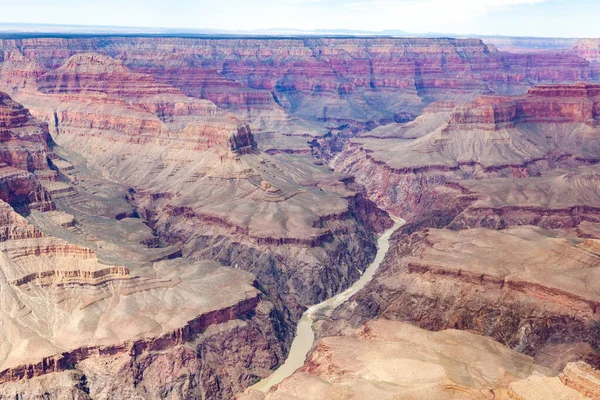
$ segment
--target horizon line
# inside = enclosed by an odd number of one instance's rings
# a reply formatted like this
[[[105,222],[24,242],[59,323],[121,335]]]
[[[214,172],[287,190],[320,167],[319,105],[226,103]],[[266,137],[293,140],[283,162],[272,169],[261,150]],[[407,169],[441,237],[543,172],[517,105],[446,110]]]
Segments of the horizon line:
[[[568,40],[587,39],[593,37],[551,36],[525,36],[501,34],[479,34],[475,33],[465,34],[438,32],[413,33],[397,29],[386,29],[378,31],[358,30],[343,28],[338,29],[324,28],[310,29],[280,28],[243,29],[239,30],[204,28],[145,26],[103,25],[66,24],[18,22],[0,22],[0,35],[14,34],[19,35],[58,35],[62,34],[75,35],[86,35],[91,36],[113,34],[130,35],[197,35],[244,36],[271,37],[278,35],[286,37],[324,36],[341,37],[377,37],[400,38],[420,37],[437,38],[521,38],[544,39],[563,39]],[[73,28],[78,31],[42,30],[3,30],[2,26],[52,28]],[[284,32],[291,32],[287,36]],[[94,29],[102,32],[93,32]]]

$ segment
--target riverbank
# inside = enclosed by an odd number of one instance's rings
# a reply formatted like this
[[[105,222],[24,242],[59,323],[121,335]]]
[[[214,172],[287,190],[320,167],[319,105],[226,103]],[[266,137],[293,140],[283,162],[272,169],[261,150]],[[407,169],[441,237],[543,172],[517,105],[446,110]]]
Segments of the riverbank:
[[[303,366],[307,356],[313,345],[315,337],[312,327],[315,317],[318,312],[328,308],[332,309],[337,307],[349,300],[351,296],[363,288],[368,282],[372,280],[375,273],[386,255],[389,248],[389,239],[393,233],[403,225],[405,221],[399,218],[392,217],[394,221],[394,225],[388,229],[378,238],[377,245],[378,250],[375,258],[358,280],[354,284],[344,291],[318,304],[312,306],[307,309],[302,316],[297,326],[296,334],[286,361],[268,377],[251,386],[249,390],[255,390],[265,392],[285,379],[290,376],[299,368]]]

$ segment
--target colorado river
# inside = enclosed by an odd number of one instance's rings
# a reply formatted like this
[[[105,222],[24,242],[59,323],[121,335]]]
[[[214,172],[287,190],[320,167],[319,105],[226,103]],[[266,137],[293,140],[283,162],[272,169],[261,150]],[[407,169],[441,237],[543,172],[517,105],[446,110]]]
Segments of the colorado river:
[[[252,389],[265,392],[291,375],[299,368],[303,366],[306,358],[314,342],[314,334],[312,327],[316,313],[327,308],[335,308],[347,301],[350,297],[364,287],[373,277],[379,266],[383,260],[389,248],[389,239],[393,232],[405,223],[403,220],[398,218],[394,218],[394,225],[383,233],[377,242],[378,251],[374,260],[367,268],[360,278],[350,287],[346,290],[318,304],[312,306],[305,311],[298,323],[296,335],[293,341],[286,361],[268,377],[260,381],[251,387]]]

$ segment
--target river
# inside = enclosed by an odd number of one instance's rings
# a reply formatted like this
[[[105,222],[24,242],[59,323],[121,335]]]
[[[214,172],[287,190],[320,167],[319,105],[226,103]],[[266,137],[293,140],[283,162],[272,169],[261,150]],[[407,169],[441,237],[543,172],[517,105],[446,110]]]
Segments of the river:
[[[394,225],[383,233],[378,239],[377,244],[378,251],[374,260],[367,268],[358,280],[350,287],[344,291],[318,304],[309,307],[304,313],[298,323],[297,328],[296,335],[293,341],[287,358],[283,364],[269,376],[263,379],[251,387],[251,389],[266,392],[273,386],[279,383],[291,375],[299,368],[303,366],[307,356],[314,342],[315,336],[312,327],[316,314],[320,311],[329,308],[333,309],[347,301],[350,297],[361,289],[372,280],[374,275],[385,256],[389,248],[389,239],[393,232],[403,225],[404,221],[398,218],[394,218]]]

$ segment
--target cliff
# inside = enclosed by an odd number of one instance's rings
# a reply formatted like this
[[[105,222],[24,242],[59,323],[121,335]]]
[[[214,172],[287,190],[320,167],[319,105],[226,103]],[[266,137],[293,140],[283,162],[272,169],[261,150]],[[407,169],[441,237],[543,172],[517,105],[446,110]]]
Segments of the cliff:
[[[158,140],[182,147],[190,146],[197,150],[219,147],[223,151],[236,151],[235,141],[241,130],[246,130],[246,138],[242,141],[244,146],[256,146],[248,127],[234,117],[219,109],[210,101],[194,99],[186,96],[177,88],[159,82],[150,75],[134,72],[124,66],[120,60],[96,53],[85,53],[72,56],[59,68],[50,71],[36,78],[29,88],[16,95],[18,99],[27,105],[34,114],[48,123],[53,134],[81,134],[110,136],[111,140],[138,143]],[[235,146],[229,149],[231,141]]]
[[[149,74],[160,82],[174,87],[191,96],[210,100],[220,106],[248,116],[272,118],[274,109],[281,108],[297,116],[313,119],[328,120],[393,120],[400,110],[416,115],[431,101],[493,92],[502,93],[524,92],[532,83],[588,80],[592,77],[589,62],[574,55],[548,52],[529,54],[514,54],[490,51],[482,41],[475,39],[380,38],[236,39],[131,38],[109,38],[31,39],[3,40],[0,45],[5,54],[23,57],[18,63],[8,64],[3,68],[3,75],[10,76],[8,91],[20,90],[22,83],[15,84],[28,78],[23,69],[37,71],[29,76],[39,78],[38,67],[53,74],[62,74],[61,66],[73,55],[92,52],[122,60],[124,65],[136,73]],[[78,60],[72,60],[66,68],[71,69],[77,66]],[[45,83],[46,78],[41,78],[48,90],[57,91]]]
[[[319,324],[319,335],[345,333],[372,318],[408,321],[433,330],[452,328],[477,331],[556,370],[569,361],[585,360],[598,366],[597,292],[586,283],[596,280],[598,225],[598,86],[583,82],[593,79],[594,63],[568,52],[505,53],[474,39],[363,38],[233,39],[81,37],[0,40],[0,86],[31,111],[5,100],[5,139],[20,142],[13,152],[8,144],[0,197],[18,209],[56,207],[64,214],[30,212],[35,229],[13,216],[7,219],[2,247],[6,293],[18,297],[14,310],[25,310],[23,319],[5,317],[39,352],[8,350],[2,373],[6,395],[18,396],[52,385],[67,393],[90,392],[91,397],[230,397],[278,365],[291,342],[295,323],[306,307],[335,294],[357,279],[375,255],[375,234],[392,222],[382,208],[409,220],[372,284]],[[441,395],[498,389],[503,396],[515,376],[488,380],[489,366],[465,379],[441,358],[418,371],[445,369],[431,383]],[[333,369],[352,368],[363,352],[333,364],[317,349],[303,375],[313,383]],[[503,359],[533,361],[485,338],[473,339],[460,339],[501,350]],[[413,342],[387,347],[369,342],[360,350],[394,351]],[[297,393],[307,385],[300,378],[286,393]],[[359,378],[374,388],[381,383],[371,375]],[[350,378],[351,393],[361,393],[360,385]],[[527,379],[513,364],[505,370]],[[435,334],[421,333],[436,347]],[[54,152],[31,143],[51,143]],[[51,157],[52,171],[42,162]]]
[[[51,139],[46,124],[32,117],[32,116],[26,108],[14,101],[6,94],[0,92],[0,162],[24,171],[32,172],[49,169],[47,158],[54,156],[46,143]]]
[[[597,367],[599,353],[595,323],[597,308],[597,292],[588,285],[597,269],[598,209],[598,153],[596,111],[598,86],[589,84],[570,85],[540,85],[519,96],[481,96],[469,103],[435,102],[415,120],[377,128],[351,139],[333,163],[336,170],[354,176],[357,182],[365,185],[369,198],[393,214],[402,216],[409,222],[395,238],[389,254],[373,282],[323,323],[321,336],[334,335],[374,318],[408,321],[431,330],[454,328],[481,332],[516,350],[534,356],[537,361],[558,371],[568,362],[583,360]]]
[[[321,335],[331,335],[375,317],[411,322],[430,330],[454,328],[475,331],[492,337],[510,348],[534,357],[538,363],[557,370],[561,369],[570,361],[584,360],[598,367],[598,329],[593,323],[599,306],[597,292],[587,284],[599,270],[598,254],[586,251],[549,231],[531,227],[512,227],[499,232],[480,228],[456,232],[447,230],[427,229],[403,233],[386,258],[377,277],[349,303],[339,308],[323,326]]]
[[[131,263],[122,252],[128,267],[103,264],[91,249],[50,235],[31,225],[3,201],[0,205],[0,222],[3,234],[0,244],[0,284],[3,295],[3,307],[0,311],[3,341],[0,363],[0,395],[28,396],[40,389],[33,377],[54,396],[60,385],[67,392],[82,392],[92,396],[139,396],[144,393],[157,397],[165,390],[183,397],[228,397],[274,366],[283,353],[269,315],[273,306],[262,299],[251,274],[225,267],[210,261],[193,261],[179,259],[146,263]],[[48,384],[64,374],[77,374],[79,379],[62,381],[62,385]],[[46,222],[43,229],[63,235],[69,231]],[[232,364],[226,371],[213,369],[208,360],[213,360],[221,365]],[[250,369],[235,367],[235,356],[239,361],[245,357]],[[233,340],[237,342],[234,357],[225,345]],[[146,381],[129,381],[133,375],[144,376]],[[178,386],[182,379],[190,383],[184,388]],[[218,352],[213,352],[212,346],[222,346]],[[219,379],[220,384],[214,387],[213,379]],[[240,333],[249,340],[239,341]],[[42,212],[35,219],[41,222]],[[171,373],[164,368],[169,363]],[[114,241],[113,250],[119,248]]]
[[[506,398],[509,384],[534,376],[548,376],[550,372],[536,365],[533,359],[508,349],[490,339],[469,332],[450,330],[432,332],[417,328],[407,323],[381,319],[368,322],[357,329],[343,335],[322,338],[316,344],[304,366],[267,393],[247,392],[236,397],[241,400],[278,399],[292,398],[307,399],[383,398],[438,399],[443,400],[480,398],[485,399]]]

